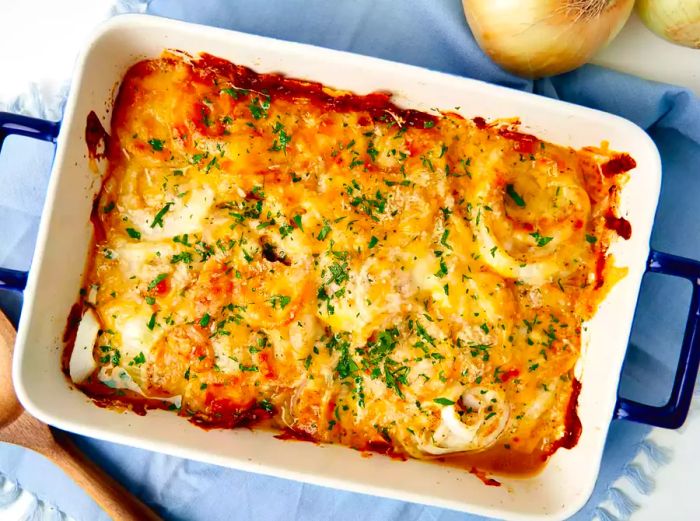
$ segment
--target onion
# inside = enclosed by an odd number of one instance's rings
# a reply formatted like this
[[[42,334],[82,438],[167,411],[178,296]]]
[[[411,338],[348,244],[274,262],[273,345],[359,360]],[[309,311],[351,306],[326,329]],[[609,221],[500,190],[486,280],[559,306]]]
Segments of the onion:
[[[463,0],[463,5],[468,24],[481,48],[496,62],[506,70],[525,77],[539,77],[563,73],[576,68],[590,60],[597,51],[612,41],[627,21],[634,4],[634,0]]]
[[[700,0],[637,0],[637,9],[640,17],[647,26],[658,35],[674,43],[688,47],[700,49]]]

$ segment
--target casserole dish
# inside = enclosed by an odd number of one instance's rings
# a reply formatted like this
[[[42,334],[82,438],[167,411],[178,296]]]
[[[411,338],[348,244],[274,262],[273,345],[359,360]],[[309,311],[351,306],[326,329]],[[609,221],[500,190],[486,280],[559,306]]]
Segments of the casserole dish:
[[[648,243],[660,186],[660,161],[653,143],[639,127],[614,116],[474,81],[360,56],[143,16],[124,16],[104,24],[80,59],[59,136],[57,124],[3,114],[0,138],[11,132],[59,141],[33,266],[26,283],[25,308],[20,324],[14,370],[17,395],[31,414],[57,427],[90,436],[213,463],[357,491],[510,519],[562,519],[572,514],[586,502],[595,482],[610,419],[614,415],[666,427],[678,427],[686,415],[697,370],[698,263],[656,252],[650,253]],[[62,337],[68,315],[79,289],[92,232],[89,215],[102,179],[90,170],[84,126],[89,112],[96,111],[103,123],[108,122],[112,91],[130,65],[144,58],[158,56],[164,48],[176,48],[196,55],[203,50],[262,72],[280,72],[362,94],[382,89],[393,92],[397,104],[426,111],[432,107],[457,107],[464,117],[482,116],[491,119],[518,116],[524,130],[549,141],[580,148],[608,139],[613,149],[630,153],[638,163],[621,195],[621,214],[632,223],[632,238],[612,248],[618,265],[628,267],[628,275],[614,287],[586,329],[586,346],[579,365],[582,387],[578,411],[584,429],[578,445],[570,451],[558,451],[540,474],[529,478],[500,478],[501,487],[487,487],[465,471],[418,461],[397,462],[382,456],[363,458],[342,446],[323,446],[278,441],[271,432],[241,430],[204,432],[167,413],[153,411],[144,417],[98,409],[82,394],[72,389],[61,371]],[[685,277],[695,284],[679,371],[669,405],[657,409],[615,397],[641,279],[646,269]],[[6,285],[21,290],[25,275],[4,270],[0,275]]]

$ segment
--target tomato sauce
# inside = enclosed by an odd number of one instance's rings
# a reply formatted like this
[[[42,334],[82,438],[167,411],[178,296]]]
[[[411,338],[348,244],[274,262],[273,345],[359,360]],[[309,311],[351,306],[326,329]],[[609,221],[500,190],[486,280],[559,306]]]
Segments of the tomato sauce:
[[[603,164],[601,168],[602,174],[606,177],[610,177],[629,171],[636,167],[636,161],[629,155],[625,153],[616,156]]]
[[[605,216],[605,223],[607,228],[612,230],[616,232],[619,236],[628,241],[631,237],[632,231],[630,222],[624,218],[615,216],[611,213],[607,213]]]

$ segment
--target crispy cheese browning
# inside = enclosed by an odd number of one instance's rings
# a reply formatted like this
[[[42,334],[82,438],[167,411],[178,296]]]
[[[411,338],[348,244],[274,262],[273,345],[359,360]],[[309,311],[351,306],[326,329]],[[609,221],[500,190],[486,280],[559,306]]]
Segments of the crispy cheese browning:
[[[385,93],[362,96],[272,74],[261,75],[206,54],[197,60],[167,51],[161,58],[136,63],[125,76],[113,111],[107,177],[94,208],[95,239],[81,303],[82,319],[67,344],[65,366],[75,383],[100,404],[135,409],[168,408],[204,427],[230,427],[254,423],[280,428],[289,436],[424,459],[440,457],[450,463],[497,472],[534,472],[557,447],[574,445],[580,426],[574,410],[578,388],[573,372],[581,351],[582,326],[619,274],[606,254],[624,219],[616,214],[619,188],[635,161],[604,147],[575,150],[540,141],[509,124],[465,119],[454,113],[430,114],[396,108]]]

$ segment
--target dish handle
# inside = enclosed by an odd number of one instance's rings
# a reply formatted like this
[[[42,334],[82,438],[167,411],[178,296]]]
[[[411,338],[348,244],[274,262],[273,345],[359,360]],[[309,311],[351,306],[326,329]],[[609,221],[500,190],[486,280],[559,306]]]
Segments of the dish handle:
[[[673,429],[679,428],[684,422],[687,416],[693,395],[700,359],[700,261],[693,260],[657,251],[651,250],[647,263],[647,272],[657,273],[681,277],[690,281],[693,287],[689,312],[673,386],[668,402],[661,406],[647,405],[618,396],[615,412],[615,418],[628,420],[655,426]]]
[[[17,135],[34,138],[55,143],[60,127],[60,122],[52,122],[40,119],[4,112],[0,112],[0,153],[6,138],[11,135]],[[0,288],[17,291],[21,292],[25,287],[27,278],[27,272],[23,271],[4,268],[0,267]]]

